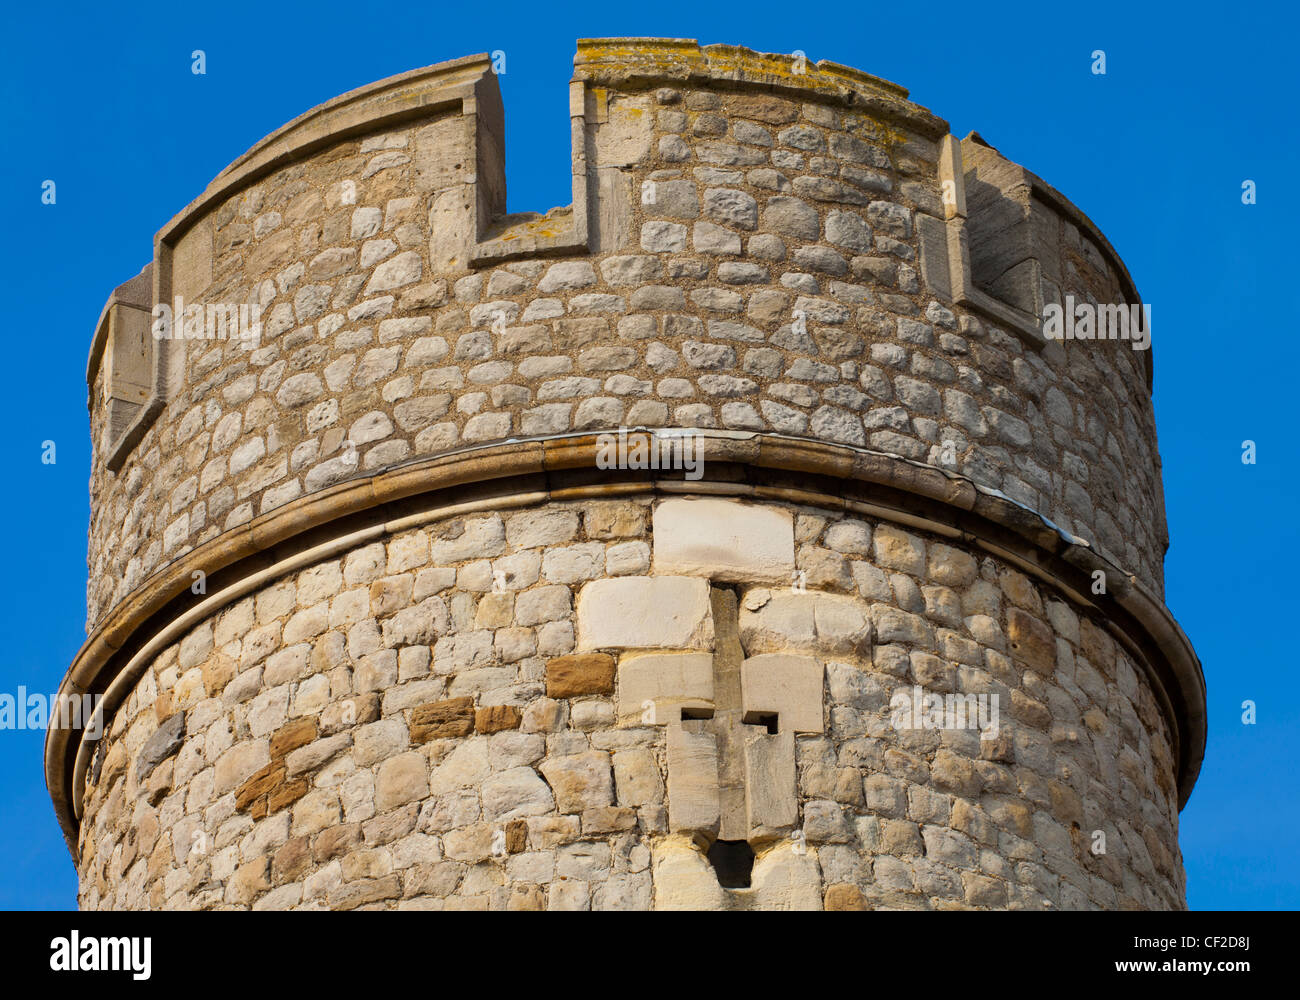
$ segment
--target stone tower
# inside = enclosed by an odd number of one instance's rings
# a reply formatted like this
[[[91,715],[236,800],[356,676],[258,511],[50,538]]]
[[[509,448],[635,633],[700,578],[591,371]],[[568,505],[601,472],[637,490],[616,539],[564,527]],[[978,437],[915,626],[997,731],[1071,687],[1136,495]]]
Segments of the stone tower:
[[[93,449],[87,640],[63,682],[64,693],[101,695],[102,732],[50,729],[46,780],[90,908],[1181,908],[1186,904],[1177,825],[1205,749],[1205,688],[1196,654],[1162,602],[1166,527],[1151,397],[1152,355],[1138,339],[1052,338],[1053,310],[1116,315],[1141,299],[1107,238],[1065,197],[973,134],[960,141],[900,87],[839,65],[678,40],[580,41],[570,91],[573,204],[544,213],[506,214],[503,106],[489,57],[467,57],[368,85],[306,112],[244,153],[155,236],[152,263],[108,298],[87,368]]]

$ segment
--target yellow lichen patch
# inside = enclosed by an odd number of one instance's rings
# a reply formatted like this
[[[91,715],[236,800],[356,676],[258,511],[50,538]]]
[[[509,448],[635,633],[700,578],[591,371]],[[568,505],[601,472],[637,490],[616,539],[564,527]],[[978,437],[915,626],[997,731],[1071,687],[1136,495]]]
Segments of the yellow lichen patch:
[[[645,39],[612,39],[608,40],[579,40],[575,65],[597,67],[620,76],[662,75],[666,78],[701,75],[721,79],[778,84],[817,93],[842,94],[847,88],[906,100],[907,89],[866,73],[831,62],[813,63],[802,53],[761,53],[744,47],[722,44],[703,46],[691,40]]]

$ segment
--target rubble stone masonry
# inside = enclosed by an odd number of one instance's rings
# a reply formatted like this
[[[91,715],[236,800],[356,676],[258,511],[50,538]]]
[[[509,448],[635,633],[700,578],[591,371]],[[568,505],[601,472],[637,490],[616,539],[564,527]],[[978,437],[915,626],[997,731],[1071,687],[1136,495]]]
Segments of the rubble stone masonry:
[[[1163,604],[1164,508],[1151,395],[1152,355],[1122,342],[1044,340],[1040,320],[1049,302],[1140,303],[1131,278],[1104,236],[1063,196],[973,135],[960,141],[899,87],[845,67],[677,40],[580,41],[571,90],[573,204],[545,213],[505,214],[504,114],[489,58],[477,55],[380,81],[310,111],[253,147],[156,236],[152,263],[112,295],[97,326],[87,375],[94,451],[86,640],[63,690],[104,694],[105,737],[50,730],[46,779],[77,866],[83,908],[550,909],[1184,908],[1177,827],[1205,748],[1205,690],[1195,653]],[[257,340],[152,336],[154,304],[259,305]],[[704,471],[604,467],[601,434],[693,434]],[[996,727],[901,727],[891,706],[914,693],[994,699]]]

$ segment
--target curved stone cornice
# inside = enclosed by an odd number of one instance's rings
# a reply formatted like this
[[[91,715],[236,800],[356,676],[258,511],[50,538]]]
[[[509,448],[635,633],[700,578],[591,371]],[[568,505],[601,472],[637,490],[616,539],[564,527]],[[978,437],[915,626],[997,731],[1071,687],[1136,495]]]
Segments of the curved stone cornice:
[[[872,114],[907,126],[930,139],[938,139],[948,132],[948,123],[925,108],[909,100],[907,88],[854,68],[826,60],[811,62],[800,54],[762,53],[745,47],[725,44],[701,45],[693,39],[618,38],[614,39],[579,39],[574,63],[576,79],[598,84],[659,83],[727,85],[828,101],[869,110]]]
[[[1159,598],[1084,542],[1059,530],[1043,516],[962,476],[893,455],[805,439],[755,432],[693,431],[705,439],[705,479],[687,482],[681,475],[598,470],[599,433],[510,441],[392,466],[297,499],[195,547],[144,582],[102,621],[79,651],[61,685],[60,694],[103,694],[100,710],[111,716],[156,654],[202,620],[277,577],[372,540],[422,524],[479,510],[652,492],[730,495],[805,504],[863,514],[967,542],[1050,584],[1076,604],[1102,614],[1114,636],[1141,665],[1171,728],[1180,807],[1186,803],[1199,771],[1206,740],[1206,700],[1202,669],[1189,641]],[[50,728],[45,745],[46,782],[74,858],[82,789],[92,744],[72,741],[73,730]],[[1096,569],[1106,572],[1108,594],[1093,596],[1089,585]],[[206,597],[191,594],[192,574],[200,569],[209,581]],[[660,432],[680,436],[681,428]]]

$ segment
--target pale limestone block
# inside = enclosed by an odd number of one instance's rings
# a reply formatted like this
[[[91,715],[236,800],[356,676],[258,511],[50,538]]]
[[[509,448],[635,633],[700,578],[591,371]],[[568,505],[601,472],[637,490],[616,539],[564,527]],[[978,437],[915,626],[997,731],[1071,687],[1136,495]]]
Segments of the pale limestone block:
[[[538,546],[552,546],[566,543],[576,535],[578,526],[578,513],[571,510],[530,510],[525,513],[510,515],[505,521],[506,536],[511,547],[516,550]]]
[[[293,836],[310,836],[323,830],[336,826],[340,823],[340,803],[337,793],[329,789],[314,789],[296,802],[293,807],[291,832]]]
[[[486,860],[493,855],[494,843],[498,827],[491,824],[479,822],[462,829],[449,832],[443,836],[444,853],[448,858],[473,865]]]
[[[218,760],[215,766],[215,787],[217,794],[223,794],[234,789],[251,775],[269,762],[269,744],[266,739],[244,741],[227,750]]]
[[[783,728],[776,734],[770,734],[758,728],[746,733],[745,751],[746,803],[749,843],[775,839],[788,834],[798,820],[793,729]]]
[[[857,598],[826,593],[757,589],[746,594],[740,610],[741,639],[747,653],[753,654],[791,650],[814,650],[825,652],[868,655],[873,631],[867,606]]]
[[[194,706],[203,698],[204,692],[202,669],[196,666],[185,672],[177,681],[173,691],[173,706],[179,709],[185,709]]]
[[[359,727],[355,732],[355,740],[353,756],[357,764],[363,767],[367,767],[393,756],[407,748],[410,742],[407,726],[400,716],[395,718],[387,718]]]
[[[571,714],[571,726],[575,729],[586,731],[602,730],[611,726],[614,721],[614,714],[613,707],[607,699],[588,699],[573,703]]]
[[[760,589],[746,593],[740,612],[740,627],[742,642],[748,653],[772,649],[795,648],[811,648],[816,640],[814,610],[817,594],[806,593]]]
[[[404,803],[424,798],[429,792],[428,762],[424,754],[419,751],[409,751],[386,760],[378,766],[375,785],[375,806],[378,812],[385,812]]]
[[[647,96],[621,96],[607,104],[607,119],[601,122],[595,133],[595,157],[597,165],[624,167],[643,162],[648,156],[653,138],[653,119],[651,99]]]
[[[590,890],[588,882],[577,880],[567,879],[553,883],[549,892],[547,909],[557,911],[584,911],[590,908]]]
[[[621,726],[649,724],[664,725],[679,720],[682,707],[712,708],[714,699],[712,656],[706,653],[681,654],[649,654],[622,659],[618,668],[618,721]]]
[[[828,652],[841,653],[867,652],[873,630],[866,606],[856,598],[842,595],[820,593],[816,595],[814,610],[814,620],[819,648]]]
[[[810,657],[784,654],[763,654],[745,660],[742,664],[742,695],[744,715],[778,713],[778,732],[824,733],[823,710],[823,668],[820,662]]]
[[[605,545],[601,542],[590,542],[558,548],[553,548],[547,551],[543,558],[543,575],[549,581],[563,583],[573,583],[603,576],[605,564]]]
[[[874,538],[874,548],[877,563],[884,568],[897,569],[919,576],[923,574],[925,567],[925,543],[921,538],[891,524],[881,524],[876,530]]]
[[[351,733],[343,732],[324,739],[317,740],[288,754],[286,758],[287,776],[291,778],[304,773],[317,771],[321,765],[353,744],[353,739]]]
[[[442,565],[478,558],[482,558],[501,554],[505,549],[505,530],[500,515],[495,514],[482,518],[470,518],[446,528],[443,535],[434,541],[432,547],[433,561]],[[392,556],[390,546],[390,570]]]
[[[618,804],[633,807],[662,804],[664,794],[664,783],[653,751],[642,748],[630,748],[613,754],[614,772]]]
[[[654,510],[654,569],[657,574],[698,575],[721,581],[750,582],[789,582],[794,569],[793,517],[789,511],[713,498],[691,499],[681,498],[664,501]]]
[[[554,793],[557,808],[564,813],[580,813],[584,810],[612,805],[613,789],[610,754],[600,751],[589,751],[556,758],[549,758],[540,765],[540,769]]]
[[[682,577],[624,577],[594,581],[584,585],[577,599],[578,649],[631,648],[702,649],[712,646],[713,629],[707,580]]]
[[[522,817],[548,813],[556,807],[550,788],[530,766],[519,766],[491,776],[482,786],[482,794],[484,818],[490,822],[502,822]]]
[[[329,679],[323,674],[317,674],[298,685],[298,690],[294,694],[293,714],[297,717],[301,715],[320,715],[330,701],[330,690]]]
[[[460,744],[433,770],[430,781],[430,793],[435,796],[447,795],[457,789],[479,786],[492,770],[489,761],[489,742],[481,737]]]
[[[655,909],[668,911],[687,910],[701,910],[710,911],[727,909],[727,893],[720,886],[711,865],[695,845],[686,837],[672,837],[656,845],[653,851],[652,866],[655,894]]]
[[[611,576],[638,575],[648,573],[650,568],[650,547],[643,541],[632,541],[611,546],[606,553],[606,573]]]
[[[751,883],[757,909],[765,911],[792,910],[822,910],[821,872],[815,849],[798,846],[789,841],[783,841],[755,860]]]
[[[712,733],[687,731],[679,722],[668,726],[667,737],[668,763],[668,796],[670,829],[674,832],[717,834],[721,819],[718,748],[716,738]]]

